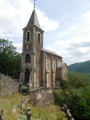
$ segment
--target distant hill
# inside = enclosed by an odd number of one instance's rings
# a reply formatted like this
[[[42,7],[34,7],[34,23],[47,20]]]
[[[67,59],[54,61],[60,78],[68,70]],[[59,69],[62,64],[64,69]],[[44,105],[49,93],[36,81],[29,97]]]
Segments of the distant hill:
[[[68,66],[68,70],[70,71],[74,71],[77,72],[90,74],[90,59],[89,61],[78,63],[73,64]]]

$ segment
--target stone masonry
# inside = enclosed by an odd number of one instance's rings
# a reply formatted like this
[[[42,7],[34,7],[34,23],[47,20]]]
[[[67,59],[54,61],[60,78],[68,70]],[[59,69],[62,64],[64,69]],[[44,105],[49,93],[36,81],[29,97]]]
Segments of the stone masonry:
[[[49,106],[54,105],[54,97],[53,92],[51,88],[40,88],[42,89],[38,89],[33,91],[31,91],[30,97],[31,95],[29,102],[34,104],[36,106],[45,107]]]
[[[6,76],[2,74],[0,76],[0,97],[5,97],[11,95],[15,93],[18,93],[19,91],[19,82],[16,80],[15,80],[8,76]]]
[[[29,82],[30,88],[30,89],[35,88],[46,87],[44,88],[52,87],[56,87],[57,85],[57,78],[64,79],[65,77],[65,72],[67,72],[67,65],[63,63],[62,59],[63,58],[54,52],[47,50],[43,48],[43,35],[44,31],[41,28],[39,24],[39,23],[35,9],[34,9],[27,25],[23,30],[23,45],[22,56],[21,73],[20,79],[22,83],[28,84]],[[60,66],[57,65],[61,64],[60,65]],[[60,67],[60,71],[59,69]],[[58,71],[58,75],[57,73]]]

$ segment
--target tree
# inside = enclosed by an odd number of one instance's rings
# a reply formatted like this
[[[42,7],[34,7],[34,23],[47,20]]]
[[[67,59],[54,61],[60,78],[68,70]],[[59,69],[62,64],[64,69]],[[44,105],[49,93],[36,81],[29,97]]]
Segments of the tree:
[[[2,39],[0,39],[0,72],[3,74],[8,75],[12,77],[17,79],[18,78],[19,78],[20,71],[21,65],[21,54],[17,52],[16,53],[16,48],[14,47],[12,42],[8,40]]]
[[[75,88],[76,89],[77,87],[77,89],[81,87],[87,87],[85,86],[89,85],[90,81],[89,83],[90,76],[89,78],[87,75],[79,73],[80,72],[68,72],[68,77],[67,75],[68,79],[67,81],[62,81],[64,82],[63,85],[64,83],[64,88],[72,89],[70,88],[74,89]]]
[[[82,74],[74,72],[69,72],[68,75],[68,80],[63,82],[63,84],[64,88],[62,92],[61,90],[59,91],[54,92],[55,96],[55,100],[57,104],[60,104],[65,103],[70,110],[71,113],[76,120],[89,120],[90,118],[90,78]]]

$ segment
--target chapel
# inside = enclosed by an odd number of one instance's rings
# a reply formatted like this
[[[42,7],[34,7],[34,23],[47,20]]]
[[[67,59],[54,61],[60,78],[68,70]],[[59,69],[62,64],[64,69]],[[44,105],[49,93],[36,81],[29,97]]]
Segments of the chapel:
[[[46,87],[44,88],[53,87],[59,87],[61,82],[59,81],[67,79],[66,78],[66,74],[68,70],[67,67],[66,63],[63,63],[62,59],[63,58],[54,52],[49,50],[44,49],[43,46],[43,36],[44,32],[41,28],[39,23],[35,8],[34,9],[31,15],[26,27],[23,30],[23,40],[22,57],[21,70],[21,74],[20,78],[21,82],[28,84],[28,83],[30,84],[30,88],[35,88]]]

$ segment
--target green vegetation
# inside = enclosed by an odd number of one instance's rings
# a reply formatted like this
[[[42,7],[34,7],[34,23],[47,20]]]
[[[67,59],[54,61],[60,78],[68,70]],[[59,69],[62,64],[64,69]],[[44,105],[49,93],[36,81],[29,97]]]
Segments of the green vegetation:
[[[68,80],[63,82],[63,86],[64,90],[63,91],[61,90],[54,92],[55,96],[55,100],[57,104],[60,104],[65,103],[68,107],[70,109],[71,113],[76,120],[89,120],[90,118],[90,78],[86,76],[79,73],[75,73],[71,72],[68,75]]]
[[[62,119],[67,120],[65,113],[61,111],[59,106],[55,106],[43,107],[36,107],[31,105],[27,105],[30,106],[33,120],[37,120],[39,117],[39,113],[40,115],[41,120],[58,120],[56,119],[60,120],[64,120]]]
[[[3,116],[5,120],[17,120],[17,115],[19,119],[20,118],[24,117],[22,118],[26,117],[25,116],[21,114],[20,103],[21,100],[26,98],[27,97],[29,96],[25,96],[18,94],[10,96],[9,97],[1,98],[0,99],[0,112],[3,108],[4,109],[4,113],[3,115],[5,116]],[[39,113],[40,115],[41,120],[57,120],[55,119],[62,120],[67,120],[66,116],[64,112],[60,111],[60,107],[58,106],[41,107],[39,107],[31,106],[33,105],[27,103],[24,111],[26,111],[27,107],[30,107],[31,111],[32,119],[35,120],[39,118]],[[25,119],[22,119],[24,120],[25,120]]]
[[[0,73],[11,76],[12,77],[16,79],[18,79],[20,74],[21,64],[21,53],[20,55],[17,51],[16,53],[16,49],[13,45],[12,42],[4,39],[0,39]]]
[[[82,73],[89,74],[90,76],[90,60],[85,62],[80,63],[76,63],[68,66],[69,71],[73,71]]]
[[[5,120],[17,120],[17,118],[16,113],[13,112],[14,108],[19,104],[20,104],[21,98],[25,98],[27,96],[23,96],[19,94],[15,94],[17,95],[7,96],[9,97],[0,98],[0,112],[3,108],[4,110],[4,115],[3,113],[4,117],[3,115],[4,119]]]

